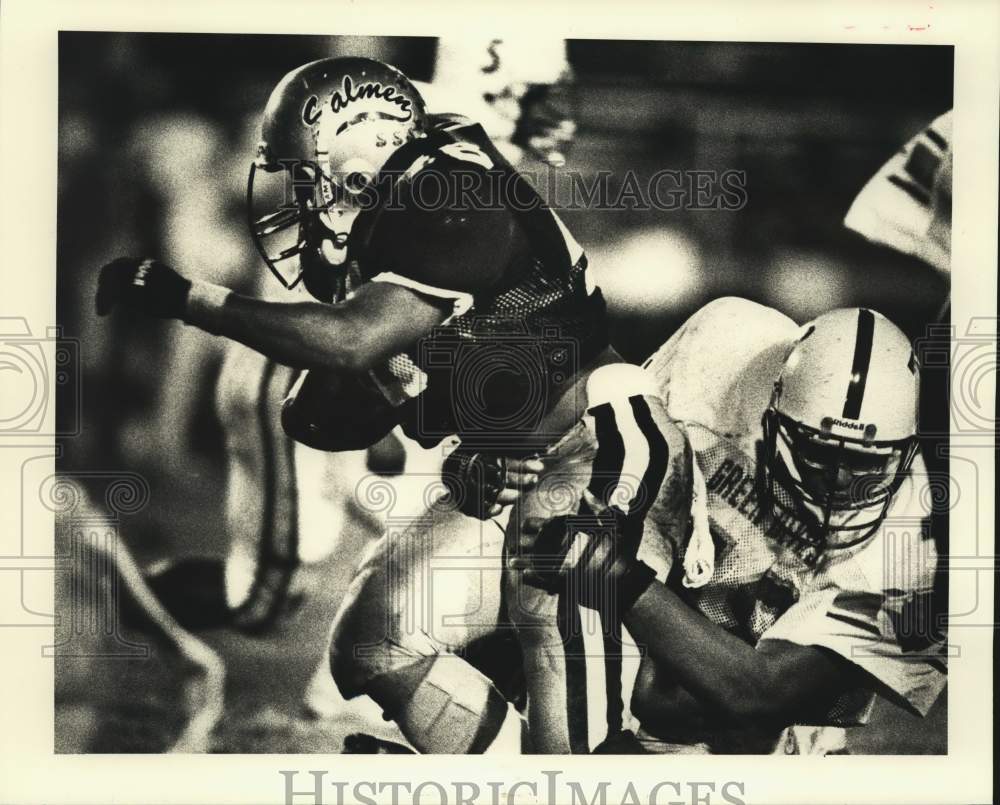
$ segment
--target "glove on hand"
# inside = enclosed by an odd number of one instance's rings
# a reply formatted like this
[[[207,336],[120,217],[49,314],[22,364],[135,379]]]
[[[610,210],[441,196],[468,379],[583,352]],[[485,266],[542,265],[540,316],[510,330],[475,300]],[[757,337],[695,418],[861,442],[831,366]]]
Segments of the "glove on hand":
[[[523,571],[524,582],[554,594],[567,594],[578,604],[617,618],[623,617],[655,579],[655,571],[636,557],[637,543],[626,532],[626,517],[615,507],[600,509],[584,499],[576,515],[564,515],[545,520],[530,518],[523,524],[519,556],[512,561],[512,566]]]
[[[96,308],[98,315],[105,316],[118,306],[137,310],[151,316],[165,318],[182,318],[192,283],[164,264],[154,260],[124,257],[117,259],[101,268],[96,297]]]

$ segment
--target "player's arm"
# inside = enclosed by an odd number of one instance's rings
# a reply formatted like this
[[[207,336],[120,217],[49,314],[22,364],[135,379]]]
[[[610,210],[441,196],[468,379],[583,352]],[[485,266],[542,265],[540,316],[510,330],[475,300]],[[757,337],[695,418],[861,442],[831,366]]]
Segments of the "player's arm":
[[[450,308],[440,301],[400,286],[383,283],[371,283],[361,287],[351,298],[334,305],[305,301],[290,303],[269,302],[233,293],[215,298],[195,293],[185,311],[184,320],[209,332],[236,340],[282,363],[305,369],[317,368],[356,371],[369,369],[407,348],[447,317]]]
[[[603,612],[610,619],[622,619],[637,643],[644,645],[656,667],[685,687],[703,707],[732,719],[772,719],[801,718],[805,707],[822,710],[854,680],[849,664],[818,648],[778,640],[762,643],[757,649],[698,613],[657,579],[658,573],[638,557],[647,511],[656,520],[654,527],[674,547],[683,543],[692,499],[691,453],[681,430],[664,416],[654,389],[622,401],[615,397],[615,389],[643,389],[640,369],[624,366],[604,369],[594,377],[612,381],[603,393],[611,402],[588,410],[594,420],[597,445],[592,480],[578,514],[547,519],[530,518],[522,524],[518,552],[509,562],[527,583],[555,594],[570,595],[577,604]],[[606,468],[622,467],[623,476],[643,473],[639,493],[623,511],[607,493],[616,484],[617,472]],[[588,388],[588,396],[600,399],[602,392]],[[632,454],[648,456],[648,461],[631,461]]]
[[[130,307],[154,316],[180,319],[205,331],[235,340],[278,362],[300,369],[365,370],[410,346],[449,316],[450,305],[397,284],[373,283],[364,286],[348,300],[334,305],[305,301],[285,303],[265,301],[238,294],[220,286],[200,281],[191,282],[164,264],[155,261],[120,258],[102,269],[97,296],[97,312],[103,316],[117,306]]]
[[[732,721],[763,721],[792,723],[812,713],[823,714],[840,694],[858,682],[847,662],[820,648],[777,640],[764,641],[756,648],[703,616],[658,580],[650,566],[620,550],[620,526],[610,523],[608,528],[593,528],[581,523],[567,529],[555,519],[544,524],[528,522],[522,530],[521,551],[510,563],[513,569],[524,572],[526,581],[551,592],[570,595],[578,604],[599,610],[610,618],[620,618],[637,644],[644,647],[656,670],[674,679],[691,694],[701,709]]]
[[[812,713],[821,714],[827,711],[834,700],[857,681],[847,662],[820,648],[776,640],[765,641],[756,648],[714,623],[680,599],[672,590],[654,580],[639,596],[624,617],[624,624],[638,644],[645,646],[651,662],[674,678],[706,708],[733,720],[773,721],[790,723]]]

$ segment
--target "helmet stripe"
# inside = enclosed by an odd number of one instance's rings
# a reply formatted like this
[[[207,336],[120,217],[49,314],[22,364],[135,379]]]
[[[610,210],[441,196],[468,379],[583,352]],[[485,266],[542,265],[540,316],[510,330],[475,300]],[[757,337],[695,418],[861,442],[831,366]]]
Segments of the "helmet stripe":
[[[870,310],[862,308],[859,312],[857,333],[850,380],[848,385],[842,417],[852,419],[859,419],[870,363],[873,343],[874,321],[874,315]]]

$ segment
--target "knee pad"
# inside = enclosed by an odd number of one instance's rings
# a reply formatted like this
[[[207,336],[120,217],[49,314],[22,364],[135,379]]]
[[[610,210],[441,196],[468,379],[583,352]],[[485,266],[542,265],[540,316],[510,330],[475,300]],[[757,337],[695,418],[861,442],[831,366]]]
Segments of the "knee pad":
[[[334,622],[329,652],[331,674],[342,695],[348,700],[367,692],[368,684],[372,679],[393,671],[406,668],[438,653],[439,649],[426,634],[417,629],[407,629],[384,605],[384,591],[382,596],[350,596]]]
[[[386,717],[395,721],[409,741],[422,753],[477,754],[485,752],[498,736],[508,716],[518,721],[516,714],[489,680],[456,655],[441,654],[428,657],[370,680],[365,691],[383,707]]]

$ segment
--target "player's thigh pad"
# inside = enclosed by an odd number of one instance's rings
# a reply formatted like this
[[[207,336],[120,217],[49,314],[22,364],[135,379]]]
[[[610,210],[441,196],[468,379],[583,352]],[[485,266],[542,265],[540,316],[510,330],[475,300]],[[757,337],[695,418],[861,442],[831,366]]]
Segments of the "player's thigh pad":
[[[352,583],[334,623],[331,650],[331,670],[344,695],[357,695],[372,678],[406,666],[444,651],[454,651],[496,628],[501,602],[503,532],[494,521],[480,521],[435,504],[422,515],[397,527],[389,517],[386,534],[371,546]]]

